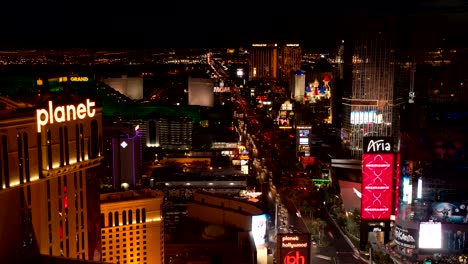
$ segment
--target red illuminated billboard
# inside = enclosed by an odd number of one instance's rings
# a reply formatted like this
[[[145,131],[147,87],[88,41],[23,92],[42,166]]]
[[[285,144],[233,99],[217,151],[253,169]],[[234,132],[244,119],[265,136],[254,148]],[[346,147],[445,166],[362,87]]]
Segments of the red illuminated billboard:
[[[392,182],[394,166],[394,154],[392,153],[379,154],[369,153],[364,153],[363,158],[361,194],[362,194],[361,203],[361,219],[389,219],[392,212]]]
[[[280,234],[276,237],[278,238],[279,254],[278,264],[310,264],[310,234]]]

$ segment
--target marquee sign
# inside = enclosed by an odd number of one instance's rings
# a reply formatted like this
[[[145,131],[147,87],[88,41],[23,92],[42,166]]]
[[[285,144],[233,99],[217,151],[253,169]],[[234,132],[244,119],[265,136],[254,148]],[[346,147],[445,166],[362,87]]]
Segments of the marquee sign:
[[[38,133],[41,133],[41,128],[47,124],[60,123],[66,122],[79,119],[83,119],[87,117],[94,117],[96,110],[91,107],[95,107],[95,102],[91,102],[88,98],[85,103],[81,103],[76,106],[74,105],[65,105],[54,107],[52,100],[48,102],[48,109],[36,109],[37,123],[37,129]]]

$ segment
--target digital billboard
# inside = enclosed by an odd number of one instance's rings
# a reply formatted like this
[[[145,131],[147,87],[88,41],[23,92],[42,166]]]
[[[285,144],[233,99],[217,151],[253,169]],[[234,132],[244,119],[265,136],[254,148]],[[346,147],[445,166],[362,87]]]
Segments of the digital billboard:
[[[310,234],[278,234],[277,238],[278,238],[279,255],[278,264],[306,264],[310,263]]]
[[[389,137],[371,137],[363,137],[362,171],[361,200],[361,219],[386,220],[390,219],[392,213],[393,199],[393,176],[395,164],[393,149],[393,138]]]
[[[394,154],[367,154],[363,154],[362,180],[361,191],[362,195],[361,202],[361,219],[390,219],[392,204],[392,182],[394,158]]]
[[[299,144],[302,145],[308,145],[309,143],[309,138],[299,138]]]
[[[252,228],[251,226],[252,233],[254,240],[255,245],[258,246],[266,243],[266,229],[267,217],[266,213],[261,215],[256,215],[252,216]]]
[[[296,151],[299,152],[304,152],[303,155],[308,156],[310,155],[310,139],[312,126],[297,126],[296,129]]]
[[[438,249],[442,248],[442,230],[441,223],[439,222],[422,222],[420,223],[419,234],[419,248],[428,249]]]
[[[278,120],[280,126],[290,126],[290,124],[289,119],[285,118],[279,118],[279,122]]]
[[[431,215],[432,219],[446,223],[466,224],[468,221],[468,208],[466,203],[452,202],[436,202],[432,204],[432,213]]]
[[[310,130],[308,129],[299,129],[299,137],[304,138],[309,138]]]
[[[278,120],[278,124],[281,126],[290,126],[290,121],[288,117],[288,111],[280,111],[279,114]]]
[[[298,151],[303,152],[308,152],[309,154],[310,150],[310,146],[308,145],[299,145],[298,147]]]
[[[402,192],[403,194],[402,201],[406,203],[407,204],[411,203],[412,197],[412,185],[410,184],[410,180],[409,176],[405,175],[402,180],[402,186],[403,190]]]

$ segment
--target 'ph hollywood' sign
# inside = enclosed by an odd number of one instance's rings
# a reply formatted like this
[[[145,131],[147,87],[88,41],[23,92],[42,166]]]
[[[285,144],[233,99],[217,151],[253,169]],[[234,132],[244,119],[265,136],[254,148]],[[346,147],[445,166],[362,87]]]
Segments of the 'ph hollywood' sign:
[[[306,264],[310,263],[310,234],[278,234],[278,243],[280,248],[279,252],[280,254],[279,259],[279,263],[284,264]]]

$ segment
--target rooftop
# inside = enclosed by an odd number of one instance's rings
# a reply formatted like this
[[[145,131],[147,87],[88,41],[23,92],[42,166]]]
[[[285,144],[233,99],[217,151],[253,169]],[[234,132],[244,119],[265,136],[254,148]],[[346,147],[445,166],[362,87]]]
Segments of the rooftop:
[[[159,191],[153,190],[129,190],[131,191],[115,192],[108,193],[102,194],[100,196],[101,204],[104,203],[116,202],[134,200],[148,199],[162,197],[163,193]]]
[[[177,261],[174,263],[220,263],[231,264],[253,263],[251,257],[253,252],[249,252],[252,248],[248,234],[241,235],[239,231],[234,226],[226,226],[211,224],[193,218],[183,217],[165,243],[165,252],[166,260],[171,258]],[[242,239],[242,243],[238,242]]]

